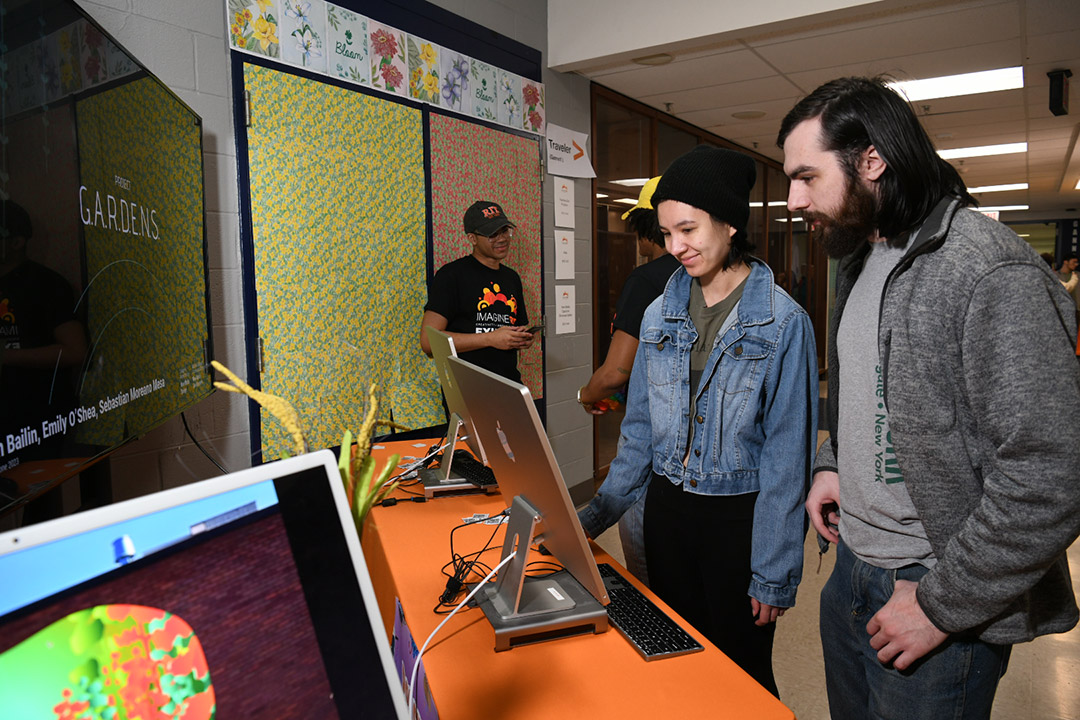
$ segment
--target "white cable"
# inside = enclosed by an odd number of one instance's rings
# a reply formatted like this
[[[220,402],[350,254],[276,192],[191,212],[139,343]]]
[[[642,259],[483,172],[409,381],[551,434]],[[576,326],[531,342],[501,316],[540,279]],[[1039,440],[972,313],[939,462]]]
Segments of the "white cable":
[[[412,720],[415,707],[415,700],[417,695],[416,682],[419,667],[422,656],[433,638],[456,613],[462,607],[469,602],[476,593],[507,563],[516,556],[516,549],[502,559],[443,620],[428,637],[416,656],[409,686],[408,718]]]

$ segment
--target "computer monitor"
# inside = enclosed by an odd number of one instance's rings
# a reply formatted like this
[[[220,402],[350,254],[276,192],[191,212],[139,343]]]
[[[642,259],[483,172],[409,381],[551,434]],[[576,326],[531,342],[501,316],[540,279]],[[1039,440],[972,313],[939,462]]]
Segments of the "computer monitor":
[[[0,534],[0,707],[5,718],[78,716],[110,717],[120,707],[156,717],[213,718],[406,718],[405,698],[332,452],[321,451]]]
[[[480,461],[487,465],[487,459],[484,448],[475,431],[468,408],[449,369],[447,362],[450,357],[458,357],[452,337],[430,326],[424,326],[428,338],[432,356],[450,415],[450,422],[448,429],[448,441],[453,443],[455,439],[449,436],[455,430],[455,414],[466,443]]]
[[[487,451],[488,464],[497,475],[504,498],[514,499],[502,555],[521,550],[500,574],[496,588],[485,590],[486,600],[480,603],[496,631],[496,650],[504,650],[519,644],[571,634],[606,631],[608,595],[528,388],[455,357],[447,362],[482,443]],[[527,551],[532,540],[542,540],[543,545],[565,569],[565,573],[539,578],[523,577]]]

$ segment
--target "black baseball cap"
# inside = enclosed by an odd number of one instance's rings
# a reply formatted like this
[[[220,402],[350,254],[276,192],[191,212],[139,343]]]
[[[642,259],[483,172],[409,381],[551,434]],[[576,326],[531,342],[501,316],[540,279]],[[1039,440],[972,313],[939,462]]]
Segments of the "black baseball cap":
[[[464,217],[464,229],[466,233],[473,233],[488,237],[492,236],[506,226],[517,227],[507,217],[501,206],[495,202],[481,200],[473,203],[466,211]]]

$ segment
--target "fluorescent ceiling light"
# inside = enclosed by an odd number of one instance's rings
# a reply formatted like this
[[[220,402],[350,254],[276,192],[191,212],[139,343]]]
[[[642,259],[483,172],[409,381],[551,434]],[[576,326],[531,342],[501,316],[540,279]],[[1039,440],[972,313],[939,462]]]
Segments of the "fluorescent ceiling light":
[[[1030,205],[1003,205],[1001,206],[981,206],[974,208],[976,210],[980,212],[994,212],[1015,211],[1028,210]]]
[[[616,180],[611,181],[612,183],[629,187],[642,187],[648,182],[649,178],[632,178],[628,179]]]
[[[938,150],[939,156],[946,160],[962,158],[979,157],[1027,152],[1027,142],[1019,142],[994,145]]]
[[[980,193],[987,193],[1008,191],[1021,190],[1028,190],[1029,184],[1025,182],[1019,183],[992,185],[968,188],[968,192],[973,194]]]
[[[804,222],[804,219],[801,217],[794,217],[790,219],[790,222]],[[777,222],[785,223],[789,222],[789,218],[773,218]]]
[[[607,194],[601,193],[596,193],[596,197],[597,199],[601,199],[609,197]]]
[[[976,94],[1023,88],[1023,68],[1018,66],[1007,68],[917,80],[890,83],[889,86],[903,95],[911,102],[934,99]]]
[[[631,205],[637,205],[637,200],[632,198],[620,198],[614,200],[614,202]]]
[[[1075,188],[1075,189],[1080,190],[1080,180],[1078,180],[1077,184]]]
[[[769,207],[786,207],[786,201],[770,201],[768,204]],[[750,202],[748,207],[755,208],[759,208],[763,207],[763,202]]]
[[[1023,238],[1031,237],[1030,236],[1030,234],[1025,233],[1023,234],[1018,234],[1018,237]]]

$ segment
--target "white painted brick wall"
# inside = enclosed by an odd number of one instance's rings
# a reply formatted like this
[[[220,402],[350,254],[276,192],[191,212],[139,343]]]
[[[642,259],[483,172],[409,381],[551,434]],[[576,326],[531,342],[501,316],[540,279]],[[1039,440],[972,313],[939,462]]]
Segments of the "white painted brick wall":
[[[240,261],[235,148],[231,93],[231,67],[225,35],[224,0],[77,0],[84,9],[204,119],[204,165],[215,357],[246,377]],[[574,393],[591,375],[591,183],[580,180],[576,188],[578,331],[571,335],[547,335],[548,352],[560,358],[556,369],[549,364],[547,383],[550,436],[570,488],[592,479],[592,438],[590,418],[575,405]],[[119,499],[216,475],[219,471],[195,449],[177,417],[119,451],[113,459],[114,484]],[[229,470],[250,466],[247,400],[231,394],[218,393],[186,414],[193,433]],[[546,0],[440,0],[437,5],[546,53]],[[584,78],[545,71],[548,121],[583,132],[589,132],[589,82]],[[544,192],[546,253],[554,246],[552,183],[548,179]],[[544,312],[554,329],[554,257],[548,254]]]

